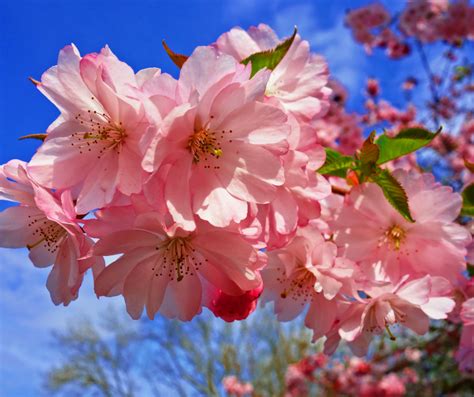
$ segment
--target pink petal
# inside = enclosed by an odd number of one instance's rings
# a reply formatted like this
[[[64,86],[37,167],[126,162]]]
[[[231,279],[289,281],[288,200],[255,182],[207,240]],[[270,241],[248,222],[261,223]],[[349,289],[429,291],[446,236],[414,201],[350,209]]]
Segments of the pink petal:
[[[212,170],[197,169],[193,174],[191,182],[193,193],[193,210],[200,218],[207,221],[217,227],[226,227],[232,222],[238,223],[247,217],[247,203],[232,196],[222,187],[221,183]]]
[[[192,160],[186,156],[172,165],[169,171],[165,188],[165,196],[167,207],[175,222],[181,226],[185,230],[191,231],[195,229],[194,215],[191,206],[191,195],[189,183],[191,174]]]
[[[363,322],[363,316],[365,305],[354,304],[354,305],[349,311],[346,318],[343,322],[339,330],[339,334],[341,337],[343,339],[350,342],[355,340],[362,332]]]
[[[270,202],[274,199],[276,191],[275,186],[282,185],[284,181],[284,175],[282,166],[279,158],[265,149],[254,145],[235,144],[230,148],[223,148],[222,166],[217,172],[222,184],[226,187],[229,192],[236,197],[249,202],[260,203]]]
[[[180,281],[175,280],[169,281],[164,300],[159,311],[168,318],[177,318],[182,321],[190,321],[194,316],[200,312],[202,304],[202,286],[199,277],[195,273],[186,276]]]
[[[159,270],[156,269],[163,264],[161,263],[157,262],[154,264],[155,268],[155,273],[150,283],[146,306],[147,314],[150,319],[153,320],[161,305],[163,301],[169,280],[168,276],[167,274],[159,275]]]
[[[337,310],[336,309],[335,302],[326,299],[320,294],[315,294],[305,319],[305,326],[313,330],[313,342],[327,334],[333,325],[336,319]]]
[[[136,265],[130,273],[126,277],[123,289],[123,294],[125,299],[127,311],[133,319],[140,319],[144,306],[146,302],[153,274],[153,261],[145,260]]]
[[[88,174],[83,183],[83,187],[80,192],[77,201],[76,209],[78,213],[86,213],[91,210],[104,207],[104,206],[112,201],[116,190],[117,182],[118,157],[114,151],[107,151],[100,160],[96,161],[93,167]]]
[[[94,246],[91,253],[96,256],[106,256],[118,254],[131,251],[137,248],[146,247],[152,252],[156,246],[161,242],[157,235],[147,231],[141,230],[127,230],[123,231],[119,231],[112,233],[98,241]]]
[[[73,300],[77,298],[78,291],[82,281],[82,275],[78,275],[78,269],[77,258],[74,251],[74,248],[70,245],[69,240],[65,240],[59,249],[55,264],[48,278],[46,285],[50,293],[53,303],[57,305],[61,304],[68,305]]]
[[[406,320],[404,325],[414,331],[419,335],[423,335],[428,332],[429,326],[429,319],[427,315],[419,308],[409,304],[398,307],[406,314]]]
[[[153,256],[156,252],[152,252],[147,248],[139,248],[129,252],[110,264],[102,270],[95,280],[94,287],[95,292],[98,297],[103,296],[114,296],[123,292],[123,283],[132,270],[137,266],[137,264],[142,262]]]
[[[423,278],[419,279],[406,283],[395,293],[400,297],[405,300],[415,305],[422,305],[428,303],[429,296],[431,289],[431,281],[430,276],[426,276]]]
[[[296,226],[297,226],[298,210],[296,203],[290,191],[280,186],[277,190],[277,194],[275,199],[271,203],[271,207],[273,210],[273,214],[276,230],[279,233],[284,234],[288,234],[295,230]]]
[[[16,207],[10,207],[1,212],[0,213],[0,246],[7,248],[18,248],[25,247],[29,244],[33,244],[40,239],[32,235],[35,229],[29,226],[29,225],[32,220],[44,218],[44,214],[36,208],[32,207],[14,206]]]
[[[47,139],[38,150],[28,165],[28,172],[34,180],[40,184],[51,188],[62,189],[69,188],[80,183],[91,170],[96,162],[91,160],[91,156],[81,154],[78,148],[71,145],[73,139],[69,137],[62,137]]]
[[[287,139],[289,132],[289,128],[286,123],[287,117],[281,110],[276,107],[258,102],[250,102],[231,113],[222,121],[217,129],[232,130],[232,139],[233,139],[258,145],[278,143]]]
[[[451,312],[454,308],[455,304],[454,300],[447,297],[431,297],[427,303],[421,305],[421,308],[430,318],[438,320],[439,319],[447,319],[447,314]]]

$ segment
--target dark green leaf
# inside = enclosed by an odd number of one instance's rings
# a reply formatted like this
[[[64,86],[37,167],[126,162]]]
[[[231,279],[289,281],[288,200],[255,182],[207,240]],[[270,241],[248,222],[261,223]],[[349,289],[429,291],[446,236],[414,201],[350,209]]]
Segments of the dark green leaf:
[[[462,193],[463,201],[463,205],[461,211],[461,215],[469,216],[474,217],[474,183],[468,186],[464,189]]]
[[[272,70],[277,66],[287,53],[293,42],[297,33],[296,26],[291,37],[281,43],[273,49],[256,53],[253,54],[241,61],[242,64],[247,65],[250,61],[252,67],[251,74],[251,78],[259,71],[264,68]]]
[[[388,170],[380,170],[380,172],[370,178],[382,189],[384,195],[392,206],[406,219],[411,222],[414,222],[409,209],[408,198],[405,191],[401,185],[392,175]]]
[[[377,164],[382,164],[413,152],[427,145],[439,134],[441,130],[437,131],[436,133],[432,133],[426,130],[419,128],[411,128],[402,131],[396,136],[392,138],[384,134],[379,137],[376,142],[380,150],[380,155]]]
[[[474,265],[470,264],[467,264],[467,269],[468,273],[471,278],[474,277]]]
[[[181,54],[176,53],[171,50],[163,39],[162,44],[163,46],[168,55],[173,62],[178,68],[182,68],[183,65],[188,58],[188,56]]]
[[[23,136],[17,139],[20,139],[18,140],[34,139],[43,141],[46,139],[47,135],[42,133],[40,134],[31,134]]]
[[[347,171],[354,163],[354,159],[349,156],[345,156],[338,152],[330,148],[326,148],[326,160],[324,164],[317,172],[324,175],[330,175],[337,176],[345,178]]]

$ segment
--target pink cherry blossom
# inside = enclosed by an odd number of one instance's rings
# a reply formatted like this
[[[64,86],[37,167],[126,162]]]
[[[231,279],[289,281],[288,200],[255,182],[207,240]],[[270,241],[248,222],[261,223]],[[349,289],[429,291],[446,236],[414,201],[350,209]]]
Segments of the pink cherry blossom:
[[[359,116],[354,113],[347,113],[344,107],[347,99],[347,93],[343,86],[335,80],[330,80],[328,86],[332,89],[332,94],[330,98],[330,104],[328,112],[321,118],[317,118],[311,121],[311,126],[315,129],[319,143],[327,146],[335,148],[339,151],[346,154],[353,154],[361,145],[363,141],[362,130],[359,124],[361,120]]]
[[[120,254],[124,254],[104,269],[96,280],[95,289],[97,296],[111,296],[123,294],[130,316],[135,319],[139,318],[145,306],[148,315],[152,320],[158,311],[168,317],[188,321],[201,311],[203,295],[207,283],[229,295],[239,295],[260,286],[261,280],[258,271],[263,264],[260,254],[235,231],[212,227],[204,222],[198,221],[194,232],[186,232],[173,225],[169,229],[156,212],[138,216],[133,229],[116,231],[100,239],[91,251],[93,255],[106,256]]]
[[[309,120],[315,117],[319,117],[325,113],[329,105],[328,100],[331,90],[327,87],[328,77],[328,66],[322,57],[310,53],[309,43],[297,35],[294,40],[289,50],[283,59],[272,72],[266,86],[265,94],[270,100],[274,100],[281,104],[285,110],[304,120]],[[261,24],[256,27],[251,27],[246,31],[240,28],[234,28],[220,36],[214,45],[222,53],[231,55],[239,62],[254,53],[274,48],[280,41],[273,30],[265,24]]]
[[[415,349],[407,348],[404,353],[407,359],[412,362],[419,362],[422,356],[422,351]]]
[[[390,21],[390,16],[384,6],[379,3],[375,3],[352,10],[346,14],[345,22],[352,31],[354,39],[358,42],[366,45],[369,49],[375,44],[373,44],[376,39],[376,36],[372,30],[386,24]]]
[[[92,241],[84,235],[78,223],[70,192],[65,190],[61,195],[51,193],[32,182],[26,172],[26,163],[16,160],[12,160],[0,168],[0,198],[20,202],[19,206],[10,207],[0,213],[0,246],[10,248],[17,248],[26,247],[29,251],[29,257],[35,266],[42,268],[53,265],[47,281],[47,287],[50,293],[52,301],[57,305],[62,304],[67,305],[78,296],[78,292],[85,272],[92,267],[94,275],[98,274],[104,266],[102,258],[88,259],[82,259],[92,245]]]
[[[240,381],[237,377],[233,376],[227,376],[223,378],[222,382],[224,389],[229,396],[239,397],[243,397],[249,395],[253,392],[253,387],[251,383],[245,382]]]
[[[220,290],[212,291],[209,300],[210,301],[207,305],[216,317],[221,318],[227,322],[246,319],[257,307],[257,301],[263,290],[263,283],[262,285],[252,290],[248,291],[236,296],[229,295]]]
[[[37,182],[46,187],[57,189],[71,189],[78,192],[77,209],[79,213],[84,214],[93,209],[102,207],[111,202],[118,193],[127,195],[140,192],[143,183],[139,142],[148,125],[143,106],[138,100],[132,97],[134,87],[138,85],[135,75],[130,67],[117,59],[107,46],[98,54],[91,54],[81,57],[75,45],[69,45],[62,49],[59,55],[58,64],[43,74],[41,83],[37,88],[59,108],[61,115],[48,129],[48,134],[44,143],[33,157],[28,166],[28,172]]]
[[[384,376],[380,381],[377,386],[379,392],[383,393],[383,397],[403,397],[406,393],[406,389],[404,384],[402,380],[398,375],[394,373],[389,374]]]
[[[265,287],[262,299],[265,303],[272,300],[277,318],[281,321],[288,321],[293,319],[305,309],[306,305],[310,306],[306,319],[307,325],[313,328],[316,321],[318,327],[332,327],[335,302],[331,302],[339,293],[345,290],[350,292],[349,281],[354,272],[353,263],[345,259],[336,257],[337,247],[331,242],[326,242],[315,227],[311,225],[304,228],[299,229],[293,240],[284,248],[268,252],[268,264],[262,272]]]
[[[148,172],[162,172],[164,183],[163,192],[166,205],[174,220],[187,230],[195,229],[194,214],[218,227],[226,227],[232,222],[238,223],[248,216],[248,203],[266,203],[275,199],[277,188],[284,183],[284,172],[281,157],[288,149],[287,139],[289,129],[286,124],[287,116],[276,107],[259,102],[263,97],[268,74],[263,71],[249,81],[250,68],[239,64],[230,56],[220,55],[214,50],[202,47],[196,50],[182,68],[179,81],[179,87],[183,97],[189,96],[188,102],[177,107],[166,116],[159,131],[155,135],[142,163]]]
[[[352,304],[339,328],[339,334],[342,338],[350,343],[350,347],[356,355],[365,355],[373,333],[380,334],[386,330],[391,339],[395,339],[389,327],[397,324],[402,324],[420,335],[426,334],[429,327],[429,317],[436,319],[445,319],[450,311],[454,308],[455,304],[453,300],[447,297],[432,299],[432,294],[437,295],[439,288],[439,280],[432,280],[429,275],[422,278],[407,282],[403,282],[399,285],[394,287],[389,285],[367,288],[366,292],[371,298],[363,299],[358,298],[358,302]]]
[[[320,213],[320,201],[326,198],[331,192],[331,187],[325,178],[314,172],[324,164],[325,153],[321,146],[317,146],[305,152],[297,150],[290,150],[283,158],[285,173],[285,184],[277,188],[276,197],[271,203],[259,205],[257,217],[261,225],[262,231],[262,238],[268,249],[283,248],[294,235],[298,226],[306,226],[310,220],[317,218]]]
[[[453,193],[451,188],[435,183],[433,175],[428,174],[418,175],[397,169],[394,175],[406,190],[414,223],[407,221],[388,203],[379,187],[374,184],[366,184],[354,187],[334,226],[337,233],[335,241],[342,248],[349,259],[360,262],[369,278],[389,280],[396,284],[402,276],[408,274],[421,277],[427,274],[444,277],[454,283],[459,275],[465,270],[466,246],[471,242],[471,236],[467,230],[454,222],[460,211],[462,201],[460,195]]]
[[[425,42],[430,42],[436,40],[439,36],[438,30],[440,17],[443,12],[448,8],[448,0],[435,1],[416,0],[408,3],[407,6],[400,17],[400,28],[406,35],[415,36]]]
[[[415,91],[406,90],[407,104],[404,108],[384,99],[377,79],[367,80],[363,114],[347,112],[348,91],[329,75],[327,63],[321,56],[311,53],[310,44],[298,35],[275,68],[263,68],[252,76],[252,65],[241,62],[254,53],[270,50],[282,42],[271,28],[263,24],[248,29],[234,28],[220,36],[214,44],[196,48],[189,57],[179,55],[179,79],[152,67],[136,73],[106,46],[100,52],[81,56],[74,45],[66,46],[59,54],[58,64],[45,72],[36,86],[58,109],[61,115],[48,127],[46,137],[29,164],[14,160],[0,167],[0,199],[18,203],[0,213],[0,246],[27,249],[35,267],[53,266],[47,284],[53,303],[66,305],[77,297],[85,272],[92,267],[96,297],[123,295],[129,316],[139,320],[144,310],[151,320],[158,314],[188,322],[205,308],[226,322],[245,320],[259,304],[271,302],[278,321],[290,321],[304,313],[304,326],[311,330],[313,343],[324,337],[324,354],[333,354],[342,340],[358,357],[366,354],[374,335],[386,334],[396,340],[398,327],[405,327],[422,336],[429,330],[431,319],[451,321],[446,338],[462,333],[455,357],[462,372],[474,372],[474,280],[466,275],[467,264],[474,259],[473,222],[460,215],[462,195],[436,182],[433,175],[420,173],[415,152],[384,164],[405,189],[413,222],[408,221],[391,205],[372,176],[364,178],[359,168],[345,170],[339,177],[319,175],[318,170],[332,157],[329,148],[355,156],[354,164],[359,165],[361,146],[368,128],[386,128],[384,135],[393,137],[406,128],[426,128],[425,115],[436,125],[445,120],[450,131],[438,135],[426,152],[445,159],[454,176],[448,181],[464,194],[472,181],[474,121],[461,97],[473,92],[470,66],[460,55],[462,42],[474,39],[473,23],[474,9],[467,1],[412,0],[400,14],[392,15],[379,3],[348,12],[345,20],[355,39],[369,51],[382,47],[393,60],[405,57],[413,50],[419,52],[432,94],[423,113],[411,103]],[[373,362],[353,357],[328,365],[324,355],[309,356],[289,366],[285,376],[287,397],[311,394],[310,381],[336,394],[370,396],[400,396],[406,393],[405,383],[418,382],[416,372],[394,370],[388,362],[414,363],[432,352],[432,340],[425,351],[395,349],[393,360],[378,351]],[[451,48],[441,57],[448,63],[444,75],[425,61],[424,43],[445,40]],[[252,385],[230,375],[223,379],[223,387],[228,395],[242,396],[254,393]],[[103,257],[115,256],[106,268]]]

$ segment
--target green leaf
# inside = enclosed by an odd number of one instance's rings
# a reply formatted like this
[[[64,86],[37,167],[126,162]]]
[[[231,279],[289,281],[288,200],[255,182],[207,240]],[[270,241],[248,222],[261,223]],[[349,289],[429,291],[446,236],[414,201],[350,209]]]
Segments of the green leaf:
[[[399,182],[392,175],[388,170],[380,170],[380,172],[370,178],[382,189],[384,195],[391,205],[407,220],[411,222],[415,222],[411,215],[408,202],[408,198],[405,191]]]
[[[162,44],[165,50],[170,58],[177,67],[181,69],[183,65],[189,57],[185,55],[176,53],[172,51],[163,39]]]
[[[461,215],[470,216],[470,217],[474,217],[474,183],[469,185],[464,189],[462,193],[463,201],[463,205],[461,211]]]
[[[317,172],[324,175],[330,175],[337,176],[345,178],[347,171],[354,163],[354,158],[350,156],[345,156],[338,152],[334,150],[329,148],[325,148],[326,154],[326,160],[324,164]]]
[[[440,133],[441,129],[434,133],[428,131],[421,128],[410,128],[400,132],[398,135],[392,138],[384,134],[379,137],[376,142],[380,150],[380,155],[377,164],[382,164],[413,152],[427,145]]]
[[[468,273],[471,278],[474,277],[474,265],[470,264],[467,264],[467,269]]]
[[[284,41],[278,45],[273,49],[256,53],[253,54],[241,61],[242,64],[247,65],[250,61],[252,67],[251,74],[251,78],[259,71],[264,68],[274,70],[287,53],[293,42],[297,33],[296,26],[291,37]]]
[[[18,140],[34,139],[43,141],[46,139],[47,135],[48,134],[39,133],[41,134],[31,134],[23,136],[17,139],[20,139]]]

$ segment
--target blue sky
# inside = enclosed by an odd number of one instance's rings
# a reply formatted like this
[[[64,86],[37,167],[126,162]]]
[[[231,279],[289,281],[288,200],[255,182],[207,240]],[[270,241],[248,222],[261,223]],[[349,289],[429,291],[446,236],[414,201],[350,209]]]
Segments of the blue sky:
[[[396,102],[400,99],[396,92],[407,70],[413,71],[414,63],[410,60],[392,63],[388,70],[384,55],[380,53],[371,58],[366,57],[363,49],[354,43],[343,24],[345,10],[368,2],[347,0],[289,1],[216,0],[212,1],[155,1],[29,0],[1,0],[2,12],[0,16],[0,70],[0,164],[16,157],[28,161],[38,144],[34,141],[18,141],[18,136],[43,132],[57,115],[56,109],[34,87],[27,79],[29,75],[38,79],[45,70],[56,63],[58,51],[65,45],[74,42],[83,54],[97,51],[107,43],[117,55],[137,70],[147,67],[156,66],[176,75],[176,69],[160,46],[163,38],[177,52],[190,54],[195,46],[213,42],[220,34],[236,25],[247,27],[261,22],[268,23],[282,36],[289,35],[294,25],[298,25],[301,35],[311,42],[313,50],[326,56],[333,75],[347,85],[351,94],[350,108],[359,108],[366,76],[379,76],[386,81],[385,92]],[[97,301],[92,292],[91,282],[88,278],[78,300],[66,308],[53,306],[44,286],[48,271],[34,268],[27,260],[27,251],[0,249],[0,395],[5,396],[38,396],[43,372],[55,361],[55,353],[50,350],[51,331],[64,329],[67,324],[83,315],[98,318],[101,311],[110,305],[123,307],[121,299]],[[385,1],[389,7],[397,3]],[[0,202],[0,210],[7,205]]]

